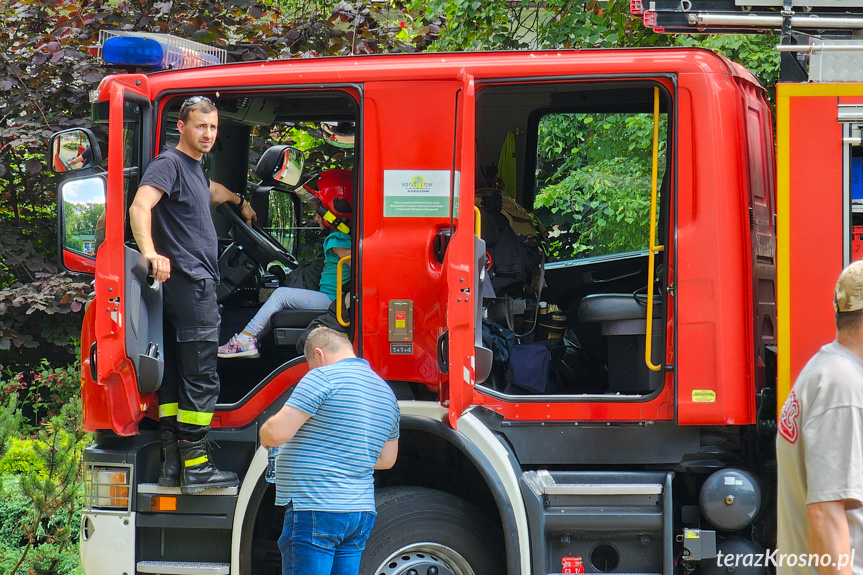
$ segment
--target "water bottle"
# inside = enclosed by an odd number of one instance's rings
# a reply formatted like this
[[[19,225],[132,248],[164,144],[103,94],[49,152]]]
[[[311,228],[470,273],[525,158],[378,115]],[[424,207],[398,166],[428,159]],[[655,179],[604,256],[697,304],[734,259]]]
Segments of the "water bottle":
[[[265,474],[265,478],[266,482],[271,483],[275,483],[275,467],[276,463],[277,447],[269,447],[268,450],[268,460],[266,469]]]

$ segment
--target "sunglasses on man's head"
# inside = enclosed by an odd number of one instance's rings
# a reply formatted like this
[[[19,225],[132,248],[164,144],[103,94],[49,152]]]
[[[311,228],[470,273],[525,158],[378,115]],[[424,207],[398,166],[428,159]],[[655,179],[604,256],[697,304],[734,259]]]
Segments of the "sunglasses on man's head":
[[[187,99],[181,106],[181,111],[186,108],[197,104],[203,101],[213,106],[215,105],[210,99],[204,96],[194,96]]]

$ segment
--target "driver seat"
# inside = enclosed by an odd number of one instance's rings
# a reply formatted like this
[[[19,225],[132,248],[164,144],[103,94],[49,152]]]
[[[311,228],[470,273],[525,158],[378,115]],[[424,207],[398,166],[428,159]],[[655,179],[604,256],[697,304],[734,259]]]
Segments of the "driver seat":
[[[286,308],[275,312],[270,319],[269,326],[272,331],[276,348],[281,350],[285,348],[294,349],[300,338],[309,325],[319,317],[327,313],[328,309]],[[279,268],[280,273],[276,273],[281,287],[299,289],[318,290],[322,268],[312,265],[315,261],[309,262],[300,262],[299,267],[293,270],[287,275]]]
[[[601,335],[606,338],[608,358],[607,364],[609,393],[640,394],[649,393],[659,388],[662,381],[662,372],[648,370],[644,361],[647,332],[647,305],[646,298],[642,299],[635,294],[617,293],[601,293],[584,296],[578,307],[578,317],[581,322],[598,322],[601,327]],[[663,354],[662,345],[662,295],[656,294],[653,303],[651,334],[652,362],[661,363]]]
[[[287,348],[294,349],[300,337],[309,325],[320,316],[327,313],[327,309],[284,309],[275,313],[270,320],[270,325],[272,329],[275,343],[275,346],[279,349]]]

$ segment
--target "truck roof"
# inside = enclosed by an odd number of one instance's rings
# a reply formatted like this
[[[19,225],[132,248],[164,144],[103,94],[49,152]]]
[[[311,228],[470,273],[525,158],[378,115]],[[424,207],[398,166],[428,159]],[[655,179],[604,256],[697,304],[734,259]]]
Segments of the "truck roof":
[[[308,84],[359,83],[379,81],[440,81],[457,79],[462,72],[470,73],[478,82],[520,78],[590,76],[662,74],[670,73],[721,74],[733,76],[759,86],[757,79],[742,67],[711,51],[699,48],[629,48],[611,49],[438,53],[365,55],[230,63],[191,69],[106,77],[100,87],[116,79],[127,83],[132,77],[154,97],[163,91],[186,90],[190,87],[206,90],[233,88],[273,88]]]

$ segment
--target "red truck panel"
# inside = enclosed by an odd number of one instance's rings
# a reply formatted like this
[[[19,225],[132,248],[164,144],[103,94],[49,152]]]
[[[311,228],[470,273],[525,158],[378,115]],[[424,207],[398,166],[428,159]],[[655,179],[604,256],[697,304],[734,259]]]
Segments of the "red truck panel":
[[[841,191],[843,186],[842,129],[837,116],[840,96],[863,95],[863,87],[856,85],[781,84],[777,88],[777,131],[778,191],[777,195],[779,272],[779,329],[778,404],[780,408],[798,373],[819,347],[835,338],[832,303],[835,281],[844,264],[843,257],[843,201]]]

